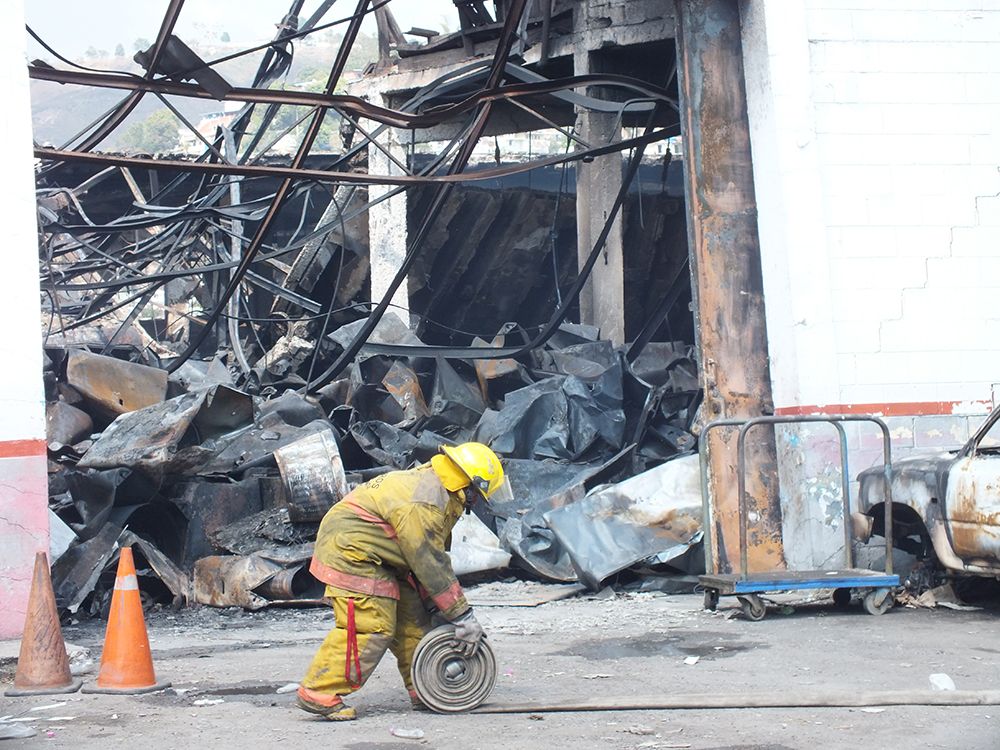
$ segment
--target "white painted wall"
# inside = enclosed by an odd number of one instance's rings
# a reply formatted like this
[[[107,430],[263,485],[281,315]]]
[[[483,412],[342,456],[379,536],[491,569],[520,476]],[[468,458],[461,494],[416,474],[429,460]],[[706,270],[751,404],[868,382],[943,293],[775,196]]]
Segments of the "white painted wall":
[[[941,411],[981,414],[1000,375],[1000,131],[1000,3],[976,0],[752,0],[745,5],[744,46],[776,407],[900,403],[915,403],[914,413]]]
[[[4,144],[4,169],[0,187],[0,213],[3,229],[3,271],[0,275],[0,308],[4,322],[0,327],[0,349],[6,353],[6,366],[0,370],[0,441],[45,438],[41,339],[39,316],[38,245],[34,186],[30,100],[26,67],[23,10],[20,2],[8,2],[4,4],[6,21],[0,34],[0,97],[4,104],[0,111],[0,143]]]
[[[1000,43],[1000,1],[986,0],[749,0],[743,4],[743,39],[774,400],[778,413],[872,411],[888,413],[895,454],[961,445],[990,405],[994,383],[1000,382]],[[777,430],[785,546],[789,567],[836,566],[842,555],[843,527],[836,433],[826,425]],[[882,460],[878,434],[871,428],[850,427],[848,437],[851,475]]]
[[[38,249],[34,188],[30,99],[26,66],[23,8],[20,2],[5,2],[3,23],[0,27],[0,99],[4,104],[0,112],[0,143],[4,143],[4,169],[0,187],[0,224],[3,228],[3,272],[0,276],[0,348],[6,355],[0,373],[0,557],[0,639],[15,636],[21,632],[35,553],[48,550],[48,505],[41,339],[39,311]]]
[[[763,273],[774,405],[829,403],[835,401],[839,386],[835,346],[830,346],[835,336],[829,278],[830,261],[826,241],[819,153],[814,124],[805,8],[799,3],[782,3],[760,0],[744,4],[743,27],[744,61]]]

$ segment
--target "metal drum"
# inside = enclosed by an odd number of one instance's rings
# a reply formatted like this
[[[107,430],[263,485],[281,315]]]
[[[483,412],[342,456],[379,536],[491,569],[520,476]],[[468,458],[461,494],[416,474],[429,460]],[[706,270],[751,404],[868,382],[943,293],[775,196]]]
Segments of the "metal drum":
[[[297,522],[319,522],[326,512],[347,493],[347,483],[336,439],[331,431],[327,430],[309,436],[276,450],[274,455],[287,490],[287,499],[290,520]]]

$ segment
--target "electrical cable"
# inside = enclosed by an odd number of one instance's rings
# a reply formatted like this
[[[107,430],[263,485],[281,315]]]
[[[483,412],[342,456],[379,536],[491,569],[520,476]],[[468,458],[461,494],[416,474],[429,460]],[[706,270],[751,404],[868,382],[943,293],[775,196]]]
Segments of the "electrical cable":
[[[58,161],[74,161],[153,169],[186,169],[191,172],[218,175],[233,175],[279,177],[288,180],[307,180],[364,185],[391,185],[452,184],[482,181],[515,175],[543,167],[557,165],[567,161],[574,162],[619,152],[640,144],[645,145],[662,140],[676,133],[675,127],[649,131],[644,135],[583,150],[571,151],[567,156],[557,155],[502,167],[496,167],[467,172],[449,172],[438,175],[375,175],[367,173],[336,172],[296,167],[245,166],[206,162],[194,164],[170,159],[147,160],[135,158],[41,148],[34,148],[36,158]]]
[[[561,170],[559,186],[556,197],[552,223],[550,230],[550,253],[552,260],[554,289],[556,294],[557,307],[562,304],[562,299],[559,281],[559,272],[557,254],[558,250],[557,246],[559,209],[561,200],[565,187],[567,162],[563,162]],[[568,154],[570,145],[568,137],[565,154]]]

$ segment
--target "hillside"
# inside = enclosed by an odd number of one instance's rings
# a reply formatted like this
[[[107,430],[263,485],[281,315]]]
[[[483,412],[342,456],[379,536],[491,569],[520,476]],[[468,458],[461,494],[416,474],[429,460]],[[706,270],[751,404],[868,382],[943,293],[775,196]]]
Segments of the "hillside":
[[[34,137],[41,144],[59,146],[115,105],[127,92],[107,89],[62,85],[49,82],[31,81],[31,88]],[[339,46],[340,36],[321,32],[317,39],[295,45],[291,70],[275,87],[318,89],[325,83],[325,77]],[[219,64],[217,69],[231,84],[243,86],[250,84],[263,54],[262,51]],[[122,149],[121,136],[133,123],[141,123],[165,106],[155,97],[147,94],[133,113],[101,146],[102,150]],[[143,72],[129,57],[98,53],[77,61],[82,65],[99,70]],[[348,63],[349,70],[360,70],[377,57],[377,38],[369,35],[360,35]],[[196,122],[204,115],[222,109],[216,101],[171,97],[170,101],[185,116]],[[210,61],[240,51],[236,47],[214,42],[191,45],[205,60]],[[58,67],[66,66],[50,57],[42,57],[46,62]]]

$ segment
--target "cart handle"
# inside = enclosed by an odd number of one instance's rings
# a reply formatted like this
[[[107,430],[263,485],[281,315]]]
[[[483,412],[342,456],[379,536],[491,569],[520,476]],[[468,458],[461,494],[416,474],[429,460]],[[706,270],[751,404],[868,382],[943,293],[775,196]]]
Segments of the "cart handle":
[[[708,435],[711,429],[740,426],[737,446],[740,537],[740,574],[744,581],[748,575],[748,507],[746,491],[746,463],[745,448],[747,432],[757,424],[783,424],[826,423],[831,424],[838,430],[840,441],[841,475],[844,504],[845,553],[847,568],[853,567],[852,540],[850,521],[850,482],[846,436],[842,422],[871,422],[879,427],[883,435],[884,481],[884,501],[886,551],[885,572],[891,575],[893,568],[892,557],[893,539],[892,516],[892,486],[891,440],[887,425],[880,418],[870,415],[798,415],[794,416],[762,416],[746,420],[734,419],[717,420],[706,425],[699,437],[699,452],[701,467],[702,491],[706,561],[706,570],[715,571],[711,533],[712,523],[711,498],[708,486]]]

